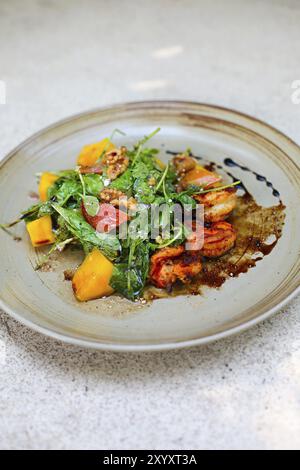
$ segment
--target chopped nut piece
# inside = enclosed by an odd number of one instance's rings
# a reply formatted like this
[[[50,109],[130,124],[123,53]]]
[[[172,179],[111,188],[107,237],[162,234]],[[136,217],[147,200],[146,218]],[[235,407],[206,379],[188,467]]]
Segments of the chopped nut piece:
[[[182,176],[187,172],[195,168],[196,167],[196,163],[195,159],[185,154],[180,154],[173,158],[173,163],[175,167],[177,174],[181,175]]]
[[[115,179],[126,170],[129,164],[129,160],[126,155],[127,151],[126,147],[121,147],[121,148],[110,151],[106,153],[103,159],[103,164],[107,166],[107,175],[110,180],[114,180]]]
[[[156,185],[156,179],[154,177],[150,177],[148,180],[148,184],[153,187],[154,186]]]
[[[64,279],[67,281],[72,281],[73,278],[75,273],[73,270],[65,270],[64,273]]]
[[[118,190],[112,188],[108,188],[103,190],[100,192],[100,198],[102,202],[105,202],[113,205],[119,207],[125,207],[129,209],[134,209],[136,205],[137,204],[135,199],[131,197],[132,198],[127,198],[127,196],[122,192]]]
[[[109,188],[102,190],[100,193],[100,199],[104,202],[110,203],[114,205],[116,203],[117,203],[120,198],[126,196],[121,191],[114,189],[110,189]]]

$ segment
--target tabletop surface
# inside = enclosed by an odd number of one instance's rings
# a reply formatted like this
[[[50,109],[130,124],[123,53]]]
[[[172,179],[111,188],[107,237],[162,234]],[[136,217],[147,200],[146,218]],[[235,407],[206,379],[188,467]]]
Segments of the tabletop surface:
[[[292,83],[300,78],[299,59],[300,37],[300,3],[296,0],[255,0],[251,2],[195,0],[110,1],[7,0],[0,3],[0,80],[6,84],[6,104],[0,104],[0,158],[31,134],[61,118],[95,107],[126,101],[153,99],[195,100],[230,107],[265,120],[300,143],[300,105],[292,100]],[[209,449],[300,448],[300,296],[272,318],[242,334],[204,347],[160,353],[125,354],[90,351],[62,344],[29,330],[0,311],[0,448],[5,449]]]

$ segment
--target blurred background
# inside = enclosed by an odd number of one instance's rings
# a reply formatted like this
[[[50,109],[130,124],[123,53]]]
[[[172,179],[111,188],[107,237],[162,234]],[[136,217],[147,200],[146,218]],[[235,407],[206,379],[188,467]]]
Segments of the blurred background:
[[[159,99],[194,100],[230,107],[267,121],[300,143],[300,105],[292,101],[293,83],[300,78],[299,54],[300,46],[300,4],[299,0],[141,0],[0,0],[0,79],[6,90],[6,104],[0,104],[0,158],[21,141],[43,127],[69,115],[97,107],[127,101]],[[0,330],[7,348],[6,361],[1,367],[1,448],[162,448],[168,449],[207,448],[300,448],[299,296],[284,312],[238,337],[193,350],[135,356],[86,351],[57,343],[28,330],[0,312]]]
[[[208,0],[86,0],[0,0],[0,79],[6,82],[8,104],[0,109],[0,124],[10,121],[11,125],[2,137],[0,150],[4,152],[14,144],[41,127],[68,115],[99,106],[125,101],[155,99],[195,100],[232,107],[266,120],[297,138],[300,108],[291,103],[292,82],[300,78],[298,62],[300,37],[299,31],[300,9],[299,0],[216,0],[212,2]]]

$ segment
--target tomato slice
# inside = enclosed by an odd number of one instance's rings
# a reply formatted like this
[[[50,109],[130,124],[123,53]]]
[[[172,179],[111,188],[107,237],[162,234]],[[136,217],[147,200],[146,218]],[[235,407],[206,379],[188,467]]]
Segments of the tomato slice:
[[[128,217],[126,213],[114,207],[113,205],[105,203],[101,204],[100,205],[98,213],[94,216],[90,216],[87,212],[82,202],[82,212],[84,217],[90,225],[94,227],[98,232],[110,232],[115,229],[122,224],[128,221]]]

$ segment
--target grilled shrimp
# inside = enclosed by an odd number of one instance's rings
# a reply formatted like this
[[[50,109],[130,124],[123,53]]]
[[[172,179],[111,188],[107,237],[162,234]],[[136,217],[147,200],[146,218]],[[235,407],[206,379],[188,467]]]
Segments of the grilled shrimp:
[[[204,228],[204,244],[200,252],[202,256],[209,257],[219,257],[223,255],[231,249],[234,245],[237,237],[237,233],[231,224],[227,222],[223,221],[212,223],[211,228]]]
[[[185,252],[183,245],[176,247],[164,248],[158,251],[151,257],[150,278],[151,282],[158,287],[163,288],[169,287],[179,279],[183,283],[187,283],[195,276],[200,273],[202,269],[201,258],[200,254],[195,252]]]
[[[205,222],[217,222],[226,219],[234,209],[236,205],[237,201],[236,188],[228,188],[223,190],[217,191],[207,192],[209,193],[195,195],[194,198],[197,202],[204,205],[204,218]]]

